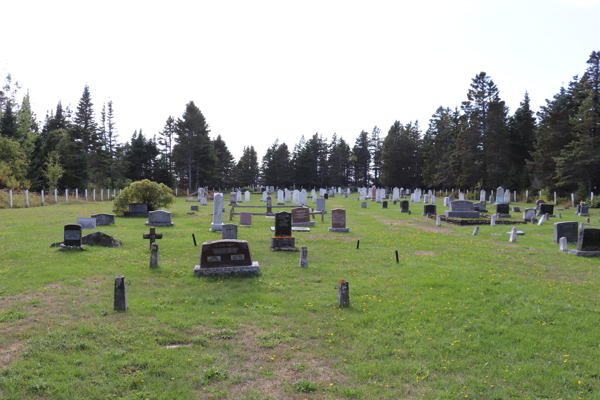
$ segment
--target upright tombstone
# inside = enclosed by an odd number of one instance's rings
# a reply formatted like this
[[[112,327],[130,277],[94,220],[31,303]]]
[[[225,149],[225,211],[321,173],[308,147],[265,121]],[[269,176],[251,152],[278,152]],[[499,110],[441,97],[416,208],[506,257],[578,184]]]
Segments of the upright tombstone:
[[[496,203],[504,203],[504,190],[502,186],[501,186],[496,189]]]
[[[584,256],[591,257],[600,256],[600,229],[587,227],[583,223],[579,230],[578,237],[577,246],[575,250],[569,250],[568,253],[573,254],[579,256]]]
[[[490,226],[496,226],[496,214],[491,215]]]
[[[266,202],[267,204],[267,208],[266,212],[270,214],[271,212],[272,214],[272,200],[271,196],[267,196]]]
[[[251,202],[251,195],[249,191],[245,191],[244,194],[245,198],[244,196],[244,201],[247,202]]]
[[[220,232],[223,224],[223,211],[224,201],[222,193],[217,193],[214,195],[213,206],[213,216],[210,231],[216,232]]]
[[[372,186],[371,191],[371,201],[376,201],[377,195],[377,190],[376,186]]]
[[[576,199],[575,193],[571,193],[572,208],[573,207],[577,206],[576,205],[575,203]]]
[[[430,195],[426,194],[425,193],[423,203],[425,204],[429,204],[429,196]]]
[[[576,215],[581,216],[589,216],[589,208],[587,204],[580,204],[576,206]]]
[[[359,197],[359,201],[363,201],[365,200],[367,196],[367,192],[366,188],[362,188],[360,191]]]
[[[78,217],[76,220],[76,224],[80,225],[83,229],[96,229],[96,222],[97,224],[96,218],[92,217],[93,218],[86,218]]]
[[[252,213],[242,212],[240,214],[240,227],[252,227]]]
[[[448,207],[449,205],[449,197],[444,197],[444,206]]]
[[[472,234],[472,236],[477,236],[480,230],[480,228],[481,227],[477,226],[473,229]]]
[[[322,211],[325,214],[327,214],[327,210],[325,208],[325,198],[318,198],[316,204],[316,211],[318,212]]]
[[[469,201],[463,201],[459,200],[450,202],[449,210],[444,211],[444,215],[449,218],[472,218],[479,219],[480,215],[479,211],[475,211],[473,207],[473,203]]]
[[[101,213],[99,214],[93,214],[91,217],[96,219],[96,226],[104,226],[114,224],[116,224],[116,218],[114,214]]]
[[[383,200],[382,203],[381,208],[383,209],[387,209],[388,207],[388,202],[387,200]]]
[[[436,205],[430,204],[432,205],[427,204],[429,205],[424,205],[424,209],[423,216],[434,215],[438,214],[437,213]]]
[[[496,214],[501,218],[510,218],[512,217],[510,213],[509,212],[509,205],[506,203],[496,203]]]
[[[175,225],[172,221],[172,213],[168,211],[162,210],[158,210],[156,211],[152,211],[148,212],[148,220],[144,225],[151,226],[171,227]]]
[[[252,260],[247,240],[240,240],[227,239],[223,240],[203,242],[200,259],[200,264],[195,266],[194,271],[195,275],[200,277],[205,276],[234,276],[232,275],[245,276],[260,275],[260,267],[258,262]]]
[[[78,189],[77,187],[75,190],[75,197],[77,201],[79,200]]]
[[[532,220],[536,218],[536,209],[534,208],[525,208],[523,214],[523,221],[531,222]]]
[[[436,216],[436,226],[441,226],[441,216],[442,215],[438,214]]]
[[[96,189],[93,189],[92,195],[92,199],[95,203],[96,199]],[[55,192],[55,197],[56,195],[56,190]]]
[[[146,203],[129,203],[128,205],[128,209],[127,216],[130,217],[147,217],[149,212],[148,211],[148,204]]]
[[[431,202],[432,204],[436,204],[436,198],[435,193],[431,198]]]
[[[510,203],[510,191],[509,189],[505,189],[504,194],[504,203]]]
[[[568,252],[568,242],[566,237],[561,237],[559,240],[560,247],[560,251],[563,252]]]
[[[230,200],[229,205],[237,205],[237,193],[235,192],[231,192],[230,195]]]
[[[554,206],[553,204],[549,204],[543,203],[539,205],[539,211],[538,216],[545,215],[543,214],[548,214],[549,217],[555,217],[553,214]]]
[[[41,190],[40,197],[40,202],[41,206],[44,206],[44,190]]]
[[[364,208],[364,209],[368,208],[368,202],[366,201],[361,201],[360,204],[360,208]]]
[[[241,191],[239,190],[237,190],[236,193],[236,199],[238,203],[243,202],[242,197]]]
[[[299,195],[300,205],[305,206],[308,204],[307,199],[307,194],[306,190],[302,190]]]
[[[376,196],[375,200],[377,203],[381,203],[382,201],[382,193],[380,189],[377,189],[375,192]]]
[[[315,222],[310,220],[310,209],[307,207],[300,207],[296,208],[293,208],[291,213],[292,215],[292,226],[315,226]]]
[[[116,311],[127,311],[128,309],[127,284],[126,286],[124,275],[117,275],[115,281],[114,296],[114,300],[113,309]]]
[[[76,249],[81,250],[83,249],[82,240],[82,229],[81,225],[75,224],[68,224],[64,226],[64,239],[61,245],[59,250],[65,250]]]
[[[480,202],[485,202],[486,200],[486,191],[484,190],[480,190]]]
[[[340,308],[346,308],[350,306],[349,293],[349,282],[344,280],[341,280],[337,291],[337,302]]]
[[[268,195],[267,191],[263,191],[263,195],[261,201],[266,202],[267,200]]]
[[[332,227],[328,228],[328,231],[333,232],[349,232],[349,228],[346,227],[346,213],[344,209],[332,209],[331,213],[332,217]]]
[[[237,225],[235,224],[223,224],[222,226],[221,235],[221,239],[233,239],[237,240]]]
[[[274,251],[299,251],[296,247],[295,239],[292,235],[292,228],[291,213],[283,211],[285,212],[277,212],[275,216],[275,236],[271,238],[271,249]]]
[[[574,221],[565,221],[563,222],[557,222],[553,224],[553,243],[557,244],[560,238],[566,238],[567,242],[573,243],[577,243],[578,239],[578,223]]]
[[[8,195],[8,199],[9,207],[12,208],[13,206],[12,189],[9,189]]]
[[[408,213],[409,211],[409,201],[407,200],[404,200],[400,201],[400,211],[403,213]]]
[[[300,267],[304,267],[304,268],[308,267],[308,247],[301,247],[300,256]]]
[[[285,199],[283,190],[279,189],[278,191],[277,189],[277,200],[276,204],[279,205],[284,205],[285,203]]]
[[[509,238],[509,242],[511,243],[515,243],[516,242],[517,232],[516,227],[513,227],[511,230]]]
[[[465,200],[465,196],[464,193],[459,193],[459,201],[463,201]]]
[[[540,226],[544,225],[544,221],[545,222],[548,215],[549,214],[542,214],[538,222],[538,226]]]
[[[392,200],[395,201],[399,200],[400,196],[400,191],[398,187],[394,187],[392,194],[393,192]]]

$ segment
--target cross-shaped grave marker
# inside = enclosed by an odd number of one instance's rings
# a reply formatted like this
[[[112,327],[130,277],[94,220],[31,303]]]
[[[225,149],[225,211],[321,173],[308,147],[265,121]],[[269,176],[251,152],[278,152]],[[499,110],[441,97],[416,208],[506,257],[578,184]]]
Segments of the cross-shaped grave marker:
[[[157,239],[162,239],[162,234],[159,234],[155,232],[155,227],[150,227],[149,229],[149,233],[147,233],[143,234],[143,239],[149,239],[149,250],[153,249],[152,248],[152,244],[156,242],[154,241]]]

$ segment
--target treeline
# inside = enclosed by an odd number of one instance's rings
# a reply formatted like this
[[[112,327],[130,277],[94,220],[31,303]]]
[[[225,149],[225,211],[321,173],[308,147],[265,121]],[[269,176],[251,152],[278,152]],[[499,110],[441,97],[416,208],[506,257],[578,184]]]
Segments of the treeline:
[[[66,187],[105,187],[122,188],[132,181],[146,179],[193,190],[199,186],[220,187],[268,185],[283,187],[365,186],[374,184],[379,186],[438,189],[491,189],[501,185],[512,190],[543,189],[565,193],[576,191],[583,197],[594,191],[600,181],[600,52],[593,51],[589,57],[587,69],[581,77],[576,76],[534,115],[527,91],[519,107],[511,116],[492,78],[483,71],[473,78],[465,100],[458,108],[439,107],[432,116],[424,133],[418,122],[393,123],[384,138],[378,127],[360,133],[353,146],[334,133],[330,141],[317,133],[308,139],[303,138],[292,149],[277,140],[268,148],[259,165],[258,155],[252,144],[246,147],[237,163],[220,136],[211,140],[209,126],[199,109],[191,101],[180,118],[168,117],[163,130],[153,137],[145,137],[141,130],[134,132],[129,142],[119,144],[112,101],[102,105],[99,124],[96,119],[87,85],[74,113],[59,102],[55,110],[47,114],[41,129],[31,110],[29,96],[25,95],[19,106],[15,100],[16,87],[9,77],[0,95],[0,186],[41,188]]]

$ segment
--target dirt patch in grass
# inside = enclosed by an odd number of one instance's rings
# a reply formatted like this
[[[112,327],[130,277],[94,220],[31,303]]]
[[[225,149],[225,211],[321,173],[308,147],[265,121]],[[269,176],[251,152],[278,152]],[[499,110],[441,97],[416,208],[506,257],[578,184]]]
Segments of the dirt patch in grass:
[[[6,367],[10,364],[12,360],[21,350],[24,346],[24,343],[19,342],[15,342],[10,344],[6,347],[0,348],[0,371]]]
[[[348,236],[345,234],[340,234],[335,236],[335,241],[348,242],[355,242],[361,238],[358,237]],[[320,241],[323,240],[323,241],[332,239],[332,235],[330,234],[312,234],[310,237],[311,240],[316,240]]]
[[[425,231],[444,234],[453,236],[462,237],[463,235],[457,233],[447,228],[432,226],[428,224],[413,220],[399,220],[379,219],[383,224],[390,225],[401,225],[414,227]]]
[[[421,255],[432,256],[437,255],[437,253],[432,251],[420,251],[419,250],[415,251],[416,256],[417,255]]]

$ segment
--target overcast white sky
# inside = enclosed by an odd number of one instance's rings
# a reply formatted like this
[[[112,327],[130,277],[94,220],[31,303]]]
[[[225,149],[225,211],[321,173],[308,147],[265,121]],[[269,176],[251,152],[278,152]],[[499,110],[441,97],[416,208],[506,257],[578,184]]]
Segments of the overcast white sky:
[[[512,114],[528,90],[535,110],[577,74],[584,73],[589,53],[600,50],[600,0],[558,0],[328,1],[178,1],[160,2],[138,1],[36,1],[18,0],[2,2],[0,28],[0,77],[9,72],[29,91],[37,117],[42,122],[47,110],[54,109],[59,100],[75,109],[85,85],[89,85],[98,119],[102,104],[112,99],[120,141],[128,141],[136,128],[151,137],[161,131],[168,116],[180,117],[190,99],[200,108],[211,128],[211,137],[221,134],[237,161],[245,146],[254,145],[260,158],[277,138],[292,148],[302,136],[309,137],[317,132],[329,138],[336,132],[352,145],[360,132],[379,126],[384,136],[395,119],[405,123],[418,119],[424,131],[437,106],[457,107],[464,100],[472,78],[482,70],[493,78]]]

